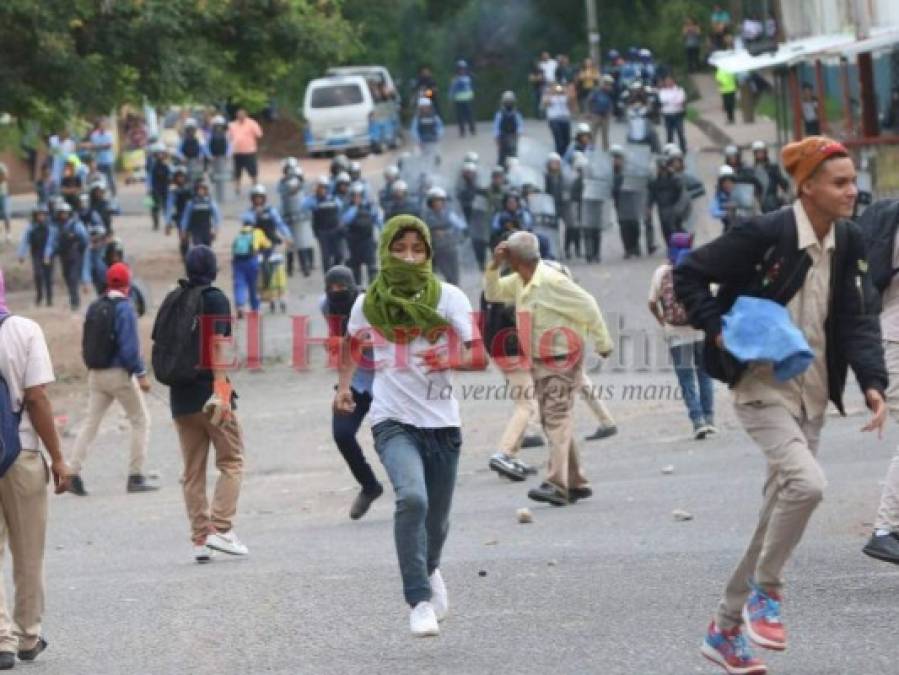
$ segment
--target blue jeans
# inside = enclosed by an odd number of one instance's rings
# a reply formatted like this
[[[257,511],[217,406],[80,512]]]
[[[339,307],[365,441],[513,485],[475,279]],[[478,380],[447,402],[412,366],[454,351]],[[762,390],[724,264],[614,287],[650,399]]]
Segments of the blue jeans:
[[[713,381],[703,368],[703,341],[696,342],[670,347],[674,368],[682,390],[683,396],[691,421],[695,424],[700,423],[704,420],[711,423],[714,415],[714,396]]]
[[[245,259],[236,259],[232,260],[235,304],[239,310],[247,306],[248,295],[250,307],[253,311],[258,311],[260,304],[257,283],[259,268],[259,262],[256,256],[252,256]]]
[[[108,186],[111,194],[114,198],[117,194],[117,187],[115,179],[115,173],[114,166],[110,164],[98,164],[97,169],[101,173],[106,177]]]
[[[449,529],[449,516],[455,484],[461,444],[461,436],[459,427],[422,429],[390,420],[386,420],[375,425],[372,429],[377,452],[387,472],[395,492],[394,536],[406,602],[411,606],[431,599],[430,574],[439,567],[442,549]]]

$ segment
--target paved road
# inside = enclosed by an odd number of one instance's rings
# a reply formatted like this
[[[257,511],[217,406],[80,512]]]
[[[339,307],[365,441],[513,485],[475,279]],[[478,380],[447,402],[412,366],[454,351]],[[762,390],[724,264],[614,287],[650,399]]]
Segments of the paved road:
[[[749,538],[759,504],[763,465],[760,455],[736,425],[726,391],[718,391],[720,438],[693,442],[681,402],[664,397],[674,374],[657,366],[637,373],[633,364],[634,337],[624,340],[625,365],[593,375],[597,384],[616,388],[609,404],[622,430],[616,438],[583,446],[596,497],[564,510],[528,504],[525,485],[501,482],[485,465],[511,407],[506,401],[463,400],[463,456],[443,570],[451,595],[451,614],[439,639],[417,640],[409,637],[392,540],[392,501],[385,495],[362,522],[350,522],[346,514],[356,488],[329,439],[328,418],[334,375],[318,365],[299,373],[286,365],[288,322],[267,317],[263,333],[271,357],[262,372],[235,374],[247,444],[247,469],[237,527],[252,556],[198,567],[190,559],[187,523],[178,482],[180,463],[177,441],[163,402],[149,399],[154,419],[150,466],[158,470],[163,489],[152,495],[125,495],[125,437],[121,420],[111,415],[83,472],[90,498],[54,498],[46,564],[48,604],[45,629],[52,646],[28,672],[44,674],[116,673],[191,674],[244,673],[598,673],[621,675],[713,673],[696,649],[724,581]],[[792,641],[789,652],[769,657],[772,672],[794,675],[868,675],[896,673],[895,599],[898,571],[860,555],[888,459],[899,437],[892,427],[883,441],[859,434],[861,400],[853,389],[849,419],[830,418],[820,451],[832,485],[788,571],[786,615]],[[627,329],[651,329],[645,306],[646,287],[658,259],[623,262],[617,236],[608,235],[601,266],[572,265],[576,276]],[[146,218],[123,218],[127,235],[139,242],[138,266],[152,277],[152,266],[171,259],[174,243],[146,232]],[[313,312],[321,279],[291,280],[291,312]],[[57,388],[57,406],[77,424],[85,406],[76,384]],[[493,371],[458,376],[459,384],[497,384],[501,378]],[[470,144],[448,141],[444,164],[454,167]],[[493,154],[484,128],[474,144],[488,165]],[[624,385],[644,385],[645,400],[622,400]],[[531,505],[535,523],[517,525],[515,509]],[[586,408],[577,408],[579,434],[594,428]],[[697,160],[700,172],[710,177],[718,158],[705,155]],[[474,300],[479,284],[477,274],[467,273],[462,285]],[[675,522],[670,512],[679,507],[694,514],[692,522]],[[700,237],[710,237],[715,225],[702,220]],[[546,127],[534,124],[530,133],[548,140]],[[525,458],[540,463],[544,453],[529,449]],[[669,463],[676,468],[671,476],[660,472]]]

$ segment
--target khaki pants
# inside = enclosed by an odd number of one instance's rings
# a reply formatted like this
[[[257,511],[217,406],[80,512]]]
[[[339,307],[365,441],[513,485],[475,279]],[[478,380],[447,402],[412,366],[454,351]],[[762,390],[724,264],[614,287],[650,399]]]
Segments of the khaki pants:
[[[542,425],[550,446],[549,464],[546,480],[567,494],[569,488],[578,488],[587,486],[589,482],[583,472],[578,449],[573,436],[573,408],[575,391],[582,386],[582,359],[568,369],[549,368],[540,360],[534,362],[532,371]]]
[[[606,115],[590,115],[590,121],[594,138],[596,138],[597,132],[599,130],[603,151],[608,151],[610,146],[609,141],[609,136],[610,120],[611,114]]]
[[[892,532],[899,532],[899,449],[898,447],[888,469],[874,526],[876,530],[888,530]],[[894,420],[899,421],[899,342],[884,341],[885,359],[890,381],[886,398]]]
[[[514,404],[512,415],[507,424],[499,443],[499,451],[513,457],[517,455],[520,449],[522,441],[526,433],[539,434],[539,430],[537,426],[538,412],[534,383],[530,370],[522,368],[515,368],[503,371],[508,388],[509,394]]]
[[[0,557],[7,542],[12,556],[13,584],[15,591],[15,603],[11,622],[3,593],[4,585],[0,579],[0,651],[14,652],[33,648],[41,633],[41,622],[44,609],[44,587],[43,566],[48,504],[48,488],[49,472],[41,452],[24,450],[0,481]]]
[[[184,471],[182,480],[185,503],[192,530],[192,540],[196,543],[202,543],[210,532],[229,532],[236,512],[243,472],[243,445],[241,429],[235,415],[222,428],[210,424],[208,413],[195,413],[174,418],[181,445],[184,463]],[[206,493],[206,471],[210,443],[215,447],[216,467],[220,473],[215,486],[211,512]]]
[[[130,445],[129,476],[142,474],[149,444],[150,424],[149,415],[143,395],[139,388],[135,378],[122,368],[110,368],[99,370],[90,370],[88,377],[89,398],[88,407],[88,421],[77,437],[69,467],[74,474],[80,473],[87,455],[89,446],[96,438],[101,421],[112,403],[117,400],[125,412],[131,427]]]
[[[740,624],[742,608],[750,592],[749,580],[753,580],[766,591],[779,591],[783,584],[781,574],[786,563],[801,538],[813,512],[821,500],[826,483],[825,476],[816,458],[820,434],[824,419],[794,418],[783,406],[752,403],[735,405],[737,415],[746,431],[761,448],[767,460],[767,475],[763,493],[764,497],[758,524],[749,546],[727,585],[724,597],[720,601],[717,618],[718,627],[727,629]]]
[[[603,427],[612,427],[616,426],[615,421],[601,397],[600,392],[596,390],[586,371],[582,367],[581,372],[581,383],[579,387],[579,393],[584,401]]]

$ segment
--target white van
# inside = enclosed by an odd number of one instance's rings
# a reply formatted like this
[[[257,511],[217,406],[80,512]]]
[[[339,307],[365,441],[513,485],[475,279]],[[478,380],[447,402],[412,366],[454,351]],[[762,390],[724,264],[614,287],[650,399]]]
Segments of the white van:
[[[328,70],[329,76],[311,81],[307,86],[304,103],[303,114],[306,121],[305,141],[308,152],[312,154],[331,151],[368,150],[379,152],[385,147],[394,147],[399,143],[401,131],[397,98],[389,73],[383,67],[348,67]]]

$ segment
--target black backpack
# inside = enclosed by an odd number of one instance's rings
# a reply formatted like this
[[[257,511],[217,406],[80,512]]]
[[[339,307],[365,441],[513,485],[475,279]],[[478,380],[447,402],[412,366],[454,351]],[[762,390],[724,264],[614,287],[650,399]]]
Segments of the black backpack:
[[[874,203],[863,212],[857,222],[862,232],[867,254],[868,271],[873,284],[879,293],[883,293],[899,270],[893,267],[893,257],[896,232],[899,224],[899,199],[883,199]]]
[[[202,309],[202,294],[210,286],[189,286],[185,280],[179,280],[179,287],[168,294],[162,304],[157,314],[152,331],[152,364],[155,376],[160,383],[170,386],[183,386],[195,383],[201,371],[198,367],[200,354],[199,333],[199,319]]]
[[[85,365],[89,369],[105,369],[110,367],[116,353],[117,339],[115,328],[116,314],[116,304],[125,299],[114,299],[107,296],[103,296],[93,302],[88,309],[83,329],[82,344],[82,354]]]

